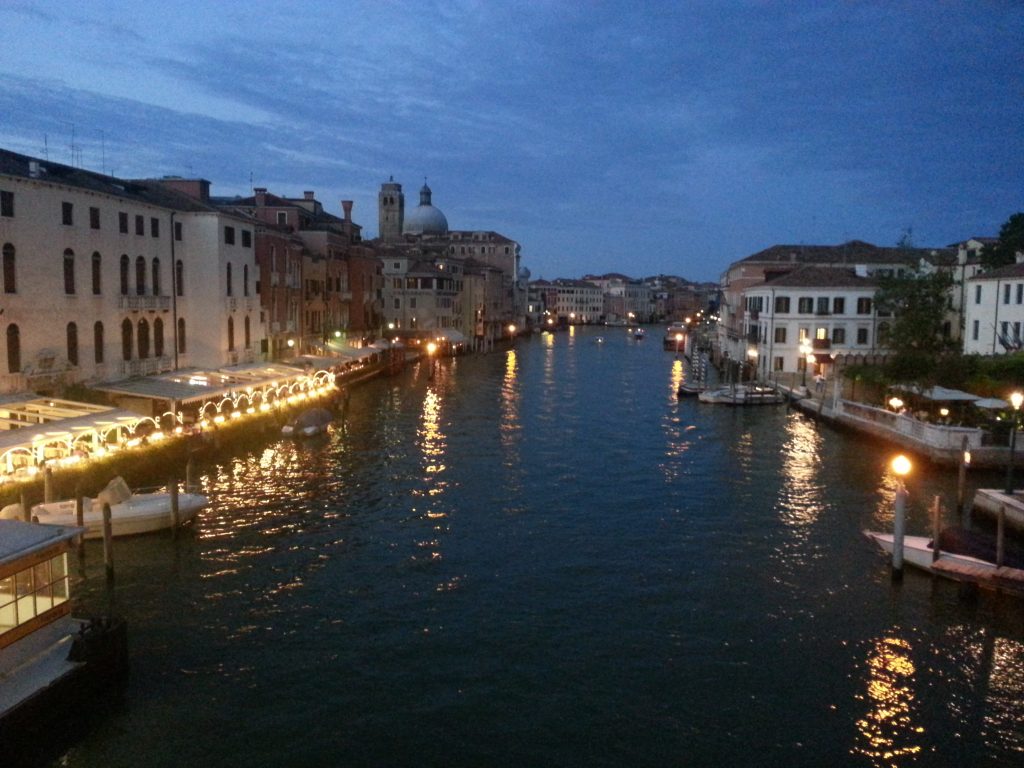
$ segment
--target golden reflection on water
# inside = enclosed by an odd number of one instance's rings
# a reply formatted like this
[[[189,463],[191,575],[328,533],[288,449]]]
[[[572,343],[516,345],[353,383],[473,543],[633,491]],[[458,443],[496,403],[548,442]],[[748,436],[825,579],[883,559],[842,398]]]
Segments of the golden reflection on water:
[[[684,424],[678,409],[673,408],[668,411],[663,419],[663,425],[666,437],[665,460],[660,463],[660,467],[666,482],[670,483],[679,479],[683,473],[684,464],[679,460],[694,444],[696,436],[690,434],[696,427],[691,424]],[[677,358],[673,363],[669,376],[670,398],[674,403],[678,400],[676,393],[678,388],[684,377],[683,362]]]
[[[794,527],[803,527],[814,523],[819,517],[822,507],[822,489],[820,479],[822,464],[820,453],[823,438],[811,422],[801,417],[794,417],[787,420],[785,431],[786,439],[781,448],[783,484],[780,493],[779,515],[782,523]]]
[[[682,359],[676,358],[673,362],[670,373],[669,388],[670,386],[669,394],[670,398],[677,399],[677,394],[679,387],[684,382],[685,374]]]
[[[1024,703],[1021,699],[1021,693],[1024,689],[1024,644],[1020,640],[1003,637],[994,637],[987,641],[984,655],[985,665],[981,671],[986,678],[987,690],[983,728],[985,740],[992,743],[1003,742],[1007,749],[1019,753],[1024,753],[1024,733],[1019,725],[1024,714]]]
[[[438,481],[438,476],[445,471],[444,459],[446,446],[445,436],[440,429],[441,397],[435,389],[428,389],[424,398],[421,423],[418,433],[420,447],[424,462],[425,479],[428,483],[426,494],[432,496],[441,494],[444,489],[444,483]]]
[[[862,719],[857,720],[858,738],[851,752],[866,757],[876,766],[895,766],[912,761],[922,750],[920,740],[925,728],[915,724],[915,697],[913,688],[916,670],[910,655],[911,647],[908,641],[894,637],[877,639],[865,661],[868,675],[865,693],[856,695],[857,700],[867,703],[868,710]]]

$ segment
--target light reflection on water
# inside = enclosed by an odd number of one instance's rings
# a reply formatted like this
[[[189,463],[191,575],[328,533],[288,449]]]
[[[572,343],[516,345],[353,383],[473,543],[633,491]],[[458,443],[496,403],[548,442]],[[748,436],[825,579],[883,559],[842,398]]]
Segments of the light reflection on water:
[[[517,340],[516,349],[419,366],[352,391],[349,418],[322,441],[271,441],[248,454],[202,467],[202,484],[213,500],[188,536],[135,538],[117,544],[117,603],[132,627],[133,678],[125,711],[62,759],[68,768],[195,764],[410,765],[950,765],[1014,764],[1023,747],[1024,625],[1019,603],[983,595],[964,599],[957,586],[907,573],[902,583],[890,583],[887,561],[860,533],[891,518],[892,483],[879,450],[780,407],[728,408],[673,397],[686,365],[661,348],[654,329],[645,342],[603,327]],[[952,490],[950,477],[919,467],[910,479],[912,532],[927,530],[927,497]],[[104,604],[101,568],[92,548],[84,601]]]

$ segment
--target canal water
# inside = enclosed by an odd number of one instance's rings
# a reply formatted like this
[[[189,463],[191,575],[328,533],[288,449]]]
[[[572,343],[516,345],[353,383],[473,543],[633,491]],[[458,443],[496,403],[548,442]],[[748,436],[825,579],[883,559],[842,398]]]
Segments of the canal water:
[[[579,329],[517,341],[515,349],[422,364],[352,391],[347,421],[321,442],[274,441],[205,469],[202,481],[213,502],[189,533],[117,541],[117,587],[106,593],[98,547],[90,546],[81,602],[86,611],[113,607],[129,621],[133,673],[124,702],[59,757],[58,765],[74,768],[201,765],[221,766],[884,766],[1008,765],[1024,763],[1024,603],[910,573],[893,584],[886,559],[860,532],[890,525],[894,488],[883,447],[821,426],[784,406],[733,408],[674,398],[686,364],[661,347],[656,328],[639,342],[620,328]],[[933,494],[952,504],[956,477],[918,466],[909,479],[911,531],[924,531]]]

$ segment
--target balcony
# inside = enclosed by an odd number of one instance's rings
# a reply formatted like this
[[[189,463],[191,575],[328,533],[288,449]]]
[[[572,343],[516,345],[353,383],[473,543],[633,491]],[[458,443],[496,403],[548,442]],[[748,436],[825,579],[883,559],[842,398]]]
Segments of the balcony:
[[[825,351],[831,349],[831,339],[812,339],[812,350],[817,351]]]
[[[143,376],[156,374],[166,370],[170,370],[172,366],[171,359],[166,356],[123,361],[121,371],[123,376]]]
[[[145,295],[139,296],[121,295],[119,298],[119,308],[134,311],[146,310],[151,311],[169,311],[171,304],[171,296],[149,296]]]

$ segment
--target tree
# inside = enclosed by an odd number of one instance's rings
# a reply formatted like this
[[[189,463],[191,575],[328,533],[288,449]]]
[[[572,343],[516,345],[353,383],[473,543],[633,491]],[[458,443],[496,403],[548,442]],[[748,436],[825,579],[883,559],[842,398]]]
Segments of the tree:
[[[1016,252],[1024,252],[1024,212],[1011,215],[1001,228],[997,243],[989,243],[983,247],[980,254],[980,262],[983,268],[987,271],[1006,265],[1015,263]]]
[[[933,382],[943,357],[953,349],[953,343],[942,335],[952,278],[948,273],[937,273],[881,278],[875,297],[876,309],[880,316],[892,315],[885,338],[879,341],[894,353],[888,365],[888,373],[894,380],[929,385]]]

